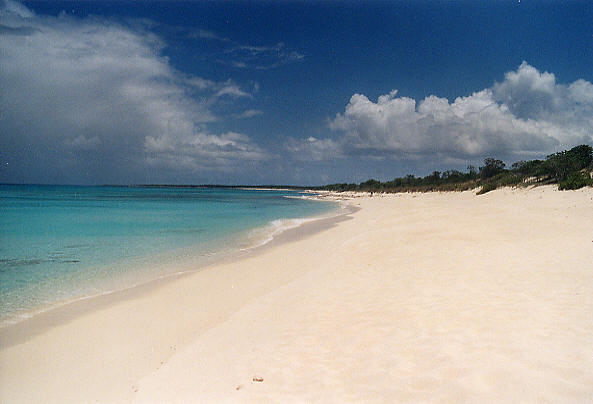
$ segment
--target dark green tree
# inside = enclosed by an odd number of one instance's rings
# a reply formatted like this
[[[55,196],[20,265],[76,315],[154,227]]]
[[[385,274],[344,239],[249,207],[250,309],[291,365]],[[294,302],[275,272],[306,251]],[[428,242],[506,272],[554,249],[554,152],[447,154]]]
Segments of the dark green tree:
[[[486,158],[484,161],[484,166],[480,168],[480,174],[482,178],[489,178],[494,176],[504,171],[505,164],[502,160],[498,160],[493,158]]]
[[[370,179],[365,182],[360,183],[360,188],[363,190],[377,190],[381,188],[383,184],[381,182],[374,179]]]
[[[579,145],[567,151],[556,153],[547,157],[545,164],[544,172],[559,182],[565,181],[572,172],[579,171],[591,166],[593,161],[593,148],[588,145]]]

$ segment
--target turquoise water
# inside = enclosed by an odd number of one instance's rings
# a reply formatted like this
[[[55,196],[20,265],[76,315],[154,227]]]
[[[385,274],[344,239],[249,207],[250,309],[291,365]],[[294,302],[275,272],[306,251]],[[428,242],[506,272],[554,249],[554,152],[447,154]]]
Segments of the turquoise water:
[[[0,185],[0,323],[13,322],[40,310],[68,301],[123,288],[176,271],[175,263],[190,258],[197,265],[262,242],[290,219],[325,215],[337,209],[335,204],[301,199],[295,191],[267,191],[211,188],[105,187]]]

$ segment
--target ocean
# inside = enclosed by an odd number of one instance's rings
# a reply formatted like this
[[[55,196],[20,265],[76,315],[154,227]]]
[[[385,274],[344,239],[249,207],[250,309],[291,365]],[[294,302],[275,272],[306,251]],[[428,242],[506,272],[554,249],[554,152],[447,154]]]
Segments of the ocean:
[[[308,218],[328,216],[338,211],[335,203],[306,199],[301,192],[291,191],[215,188],[155,187],[109,187],[16,185],[0,185],[0,326],[13,323],[55,306],[76,300],[127,288],[177,272],[184,268],[197,268],[228,256],[264,244],[284,229],[297,225]]]

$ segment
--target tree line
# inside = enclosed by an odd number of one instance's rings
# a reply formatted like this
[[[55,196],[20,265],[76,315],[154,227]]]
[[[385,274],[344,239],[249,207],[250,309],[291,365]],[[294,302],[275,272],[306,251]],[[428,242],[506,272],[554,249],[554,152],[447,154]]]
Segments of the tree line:
[[[503,161],[489,157],[484,160],[484,165],[478,168],[471,165],[467,167],[467,171],[463,172],[456,170],[436,171],[424,177],[417,177],[411,174],[384,182],[372,179],[357,184],[353,183],[340,183],[321,186],[316,189],[335,191],[396,192],[460,191],[479,188],[478,194],[482,194],[500,187],[507,186],[536,185],[557,183],[560,190],[577,189],[587,186],[593,186],[593,148],[588,145],[581,145],[568,150],[549,155],[545,160],[535,160],[514,162],[508,169]]]

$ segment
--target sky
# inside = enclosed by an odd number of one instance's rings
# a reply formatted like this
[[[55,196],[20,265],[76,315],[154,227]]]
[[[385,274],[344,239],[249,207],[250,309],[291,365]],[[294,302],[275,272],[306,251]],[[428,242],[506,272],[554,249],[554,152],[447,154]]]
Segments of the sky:
[[[0,183],[71,184],[273,184],[316,185],[339,182],[358,182],[373,178],[385,181],[408,174],[423,176],[435,170],[464,169],[470,164],[477,166],[488,156],[511,162],[538,158],[582,144],[593,145],[593,2],[587,1],[322,1],[24,1],[0,0]]]

